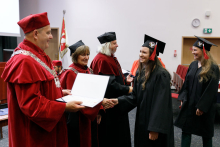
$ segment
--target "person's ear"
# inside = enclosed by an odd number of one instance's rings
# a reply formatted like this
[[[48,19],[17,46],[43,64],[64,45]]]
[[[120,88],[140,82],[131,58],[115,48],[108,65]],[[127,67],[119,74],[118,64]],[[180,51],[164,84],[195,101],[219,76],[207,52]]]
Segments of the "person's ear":
[[[38,33],[39,34],[37,30],[35,29],[33,32],[33,36],[36,41],[38,37]]]

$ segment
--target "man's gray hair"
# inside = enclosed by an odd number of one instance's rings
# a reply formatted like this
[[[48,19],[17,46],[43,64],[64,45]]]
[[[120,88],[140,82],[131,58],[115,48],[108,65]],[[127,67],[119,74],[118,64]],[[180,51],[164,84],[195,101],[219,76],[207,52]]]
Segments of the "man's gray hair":
[[[112,53],[110,49],[111,42],[107,42],[105,43],[104,43],[99,46],[98,45],[98,49],[97,52],[100,53],[104,54],[108,56],[111,56]]]

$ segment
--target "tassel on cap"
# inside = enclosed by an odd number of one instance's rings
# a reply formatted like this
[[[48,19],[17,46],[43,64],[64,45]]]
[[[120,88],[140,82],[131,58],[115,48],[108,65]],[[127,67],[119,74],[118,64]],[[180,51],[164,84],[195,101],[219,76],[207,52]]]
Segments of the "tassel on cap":
[[[149,59],[150,60],[154,61],[156,53],[157,47],[157,42],[154,49],[154,50]]]
[[[205,51],[204,42],[203,43],[203,53],[204,57],[206,60],[209,59],[209,58]]]

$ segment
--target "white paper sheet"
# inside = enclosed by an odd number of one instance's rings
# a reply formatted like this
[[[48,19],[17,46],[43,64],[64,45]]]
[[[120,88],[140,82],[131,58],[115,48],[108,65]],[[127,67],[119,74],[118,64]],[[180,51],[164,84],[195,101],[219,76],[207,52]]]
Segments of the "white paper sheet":
[[[62,101],[66,102],[73,101],[81,101],[84,103],[80,104],[89,107],[93,107],[95,106],[103,100],[104,96],[107,86],[109,78],[109,76],[105,76],[97,75],[90,74],[78,73],[75,81],[71,91],[72,95],[65,96],[61,98],[57,99],[57,101]]]
[[[126,73],[130,73],[128,70],[122,69],[122,73],[125,74]]]

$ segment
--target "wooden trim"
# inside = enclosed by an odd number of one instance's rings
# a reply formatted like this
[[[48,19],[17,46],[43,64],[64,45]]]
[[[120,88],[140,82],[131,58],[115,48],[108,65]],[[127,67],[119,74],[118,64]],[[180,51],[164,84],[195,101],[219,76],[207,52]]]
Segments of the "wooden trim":
[[[58,40],[57,44],[58,48],[58,55],[57,60],[59,60],[59,39],[60,41],[59,36],[59,27],[51,27],[51,30],[54,29],[58,30],[57,31]]]
[[[183,50],[184,40],[184,36],[182,36],[182,43],[181,56],[181,64],[183,64]]]

